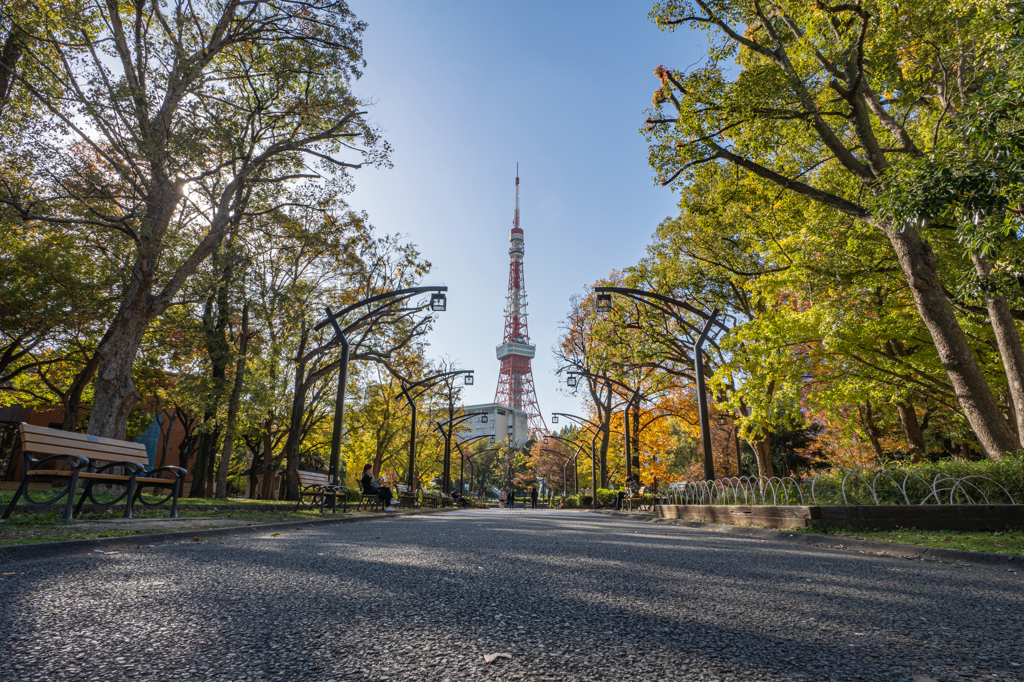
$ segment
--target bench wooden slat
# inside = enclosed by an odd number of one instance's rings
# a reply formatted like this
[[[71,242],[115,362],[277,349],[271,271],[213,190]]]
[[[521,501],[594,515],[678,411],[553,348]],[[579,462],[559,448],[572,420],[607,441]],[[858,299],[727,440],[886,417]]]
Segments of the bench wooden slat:
[[[102,453],[123,454],[131,456],[138,456],[145,451],[145,446],[140,443],[131,443],[123,440],[116,445],[81,440],[76,438],[68,438],[57,435],[25,434],[22,439],[26,449],[30,447],[50,445],[78,450],[93,451]]]
[[[116,444],[109,444],[75,438],[64,437],[59,431],[55,434],[49,434],[27,433],[23,435],[23,443],[31,445],[57,445],[65,447],[103,452],[114,452],[130,454],[138,454],[140,450],[145,451],[144,444],[125,441],[115,441]],[[72,434],[77,436],[81,434]]]
[[[20,427],[23,451],[47,455],[76,454],[92,460],[109,462],[114,461],[129,461],[148,465],[149,461],[144,444],[85,435],[72,432],[65,432],[22,423]]]
[[[24,451],[38,454],[55,455],[79,455],[93,461],[109,462],[126,461],[145,465],[149,463],[148,456],[134,453],[124,455],[73,447],[53,445],[23,444]]]
[[[102,437],[91,436],[74,432],[63,431],[22,423],[20,424],[23,441],[26,437],[37,436],[54,437],[77,441],[83,443],[96,444],[109,447],[145,448],[142,444],[133,442]]]
[[[297,471],[300,485],[304,487],[312,485],[328,485],[329,475],[317,472]]]

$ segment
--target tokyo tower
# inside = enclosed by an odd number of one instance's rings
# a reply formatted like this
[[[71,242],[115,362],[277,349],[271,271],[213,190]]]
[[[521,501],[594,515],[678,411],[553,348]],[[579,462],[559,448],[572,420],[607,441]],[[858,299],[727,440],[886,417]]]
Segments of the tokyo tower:
[[[495,348],[497,357],[501,364],[494,402],[526,413],[531,434],[548,435],[548,429],[538,406],[530,362],[535,355],[536,346],[530,343],[527,322],[525,285],[523,276],[524,236],[520,223],[518,166],[515,184],[515,212],[510,237],[510,263],[503,343]]]

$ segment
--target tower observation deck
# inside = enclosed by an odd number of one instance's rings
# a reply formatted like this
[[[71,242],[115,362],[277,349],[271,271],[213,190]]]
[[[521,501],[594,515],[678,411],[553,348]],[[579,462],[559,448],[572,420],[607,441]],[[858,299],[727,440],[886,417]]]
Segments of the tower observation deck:
[[[496,355],[501,364],[494,402],[527,413],[530,433],[548,435],[548,429],[538,406],[532,373],[531,362],[537,347],[530,343],[527,320],[527,306],[523,270],[524,246],[524,233],[520,225],[519,190],[518,170],[515,182],[515,210],[509,248],[510,262],[508,292],[506,299],[505,318],[503,343],[496,347]]]

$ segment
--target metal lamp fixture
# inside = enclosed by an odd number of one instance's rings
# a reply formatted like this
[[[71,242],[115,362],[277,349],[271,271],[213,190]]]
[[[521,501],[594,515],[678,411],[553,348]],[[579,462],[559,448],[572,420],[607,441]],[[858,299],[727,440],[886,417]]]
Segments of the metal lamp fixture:
[[[605,293],[599,293],[596,298],[596,306],[597,312],[602,313],[609,312],[611,309],[611,301],[612,299],[611,294]]]
[[[578,384],[578,376],[571,374],[569,374],[566,379],[566,383],[569,388],[576,388]]]
[[[464,377],[464,385],[470,386],[474,384],[474,375],[472,374],[466,374]]]
[[[435,312],[446,311],[446,295],[443,293],[435,293],[431,295],[429,306],[431,310]]]
[[[491,435],[489,439],[489,441],[491,444],[495,443],[495,436]]]
[[[716,423],[721,426],[726,426],[729,422],[729,415],[722,413],[717,413],[715,416]]]
[[[553,415],[551,421],[553,424],[557,424],[559,421],[559,419],[557,415]]]

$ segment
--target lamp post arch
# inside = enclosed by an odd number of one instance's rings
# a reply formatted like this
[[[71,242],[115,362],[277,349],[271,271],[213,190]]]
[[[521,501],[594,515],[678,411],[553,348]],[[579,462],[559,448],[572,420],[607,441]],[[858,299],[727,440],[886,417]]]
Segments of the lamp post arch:
[[[329,342],[305,355],[302,360],[307,361],[314,356],[336,345],[340,346],[342,353],[339,370],[338,384],[332,433],[330,461],[328,474],[330,483],[337,485],[340,465],[340,453],[344,424],[344,406],[350,346],[348,335],[365,325],[384,317],[398,305],[420,294],[430,293],[431,297],[428,303],[420,308],[428,308],[433,312],[443,312],[446,308],[446,298],[447,286],[422,286],[406,288],[387,292],[368,297],[349,305],[335,313],[329,306],[325,308],[326,318],[313,327],[316,332],[329,325],[333,327],[334,335]],[[350,313],[365,306],[370,307],[370,310],[343,328],[340,321]]]
[[[411,394],[415,389],[420,388],[425,392],[444,379],[461,375],[472,377],[475,370],[455,370],[439,373],[425,378],[408,385],[403,379],[403,388],[400,394],[407,400],[411,414],[411,422],[407,479],[407,484],[410,490],[415,490],[415,467],[417,412],[415,397]],[[470,379],[466,385],[472,385],[473,381]]]
[[[703,358],[703,347],[705,342],[709,342],[717,348],[717,337],[731,330],[719,318],[720,311],[716,306],[709,314],[690,304],[658,293],[638,289],[619,287],[601,286],[594,289],[597,298],[596,305],[598,312],[608,312],[611,308],[612,295],[616,294],[659,310],[674,319],[680,324],[697,334],[697,339],[694,343],[694,364],[700,426],[705,475],[705,480],[714,480],[715,476],[713,456],[711,446],[711,436]],[[679,307],[703,320],[703,324],[698,328],[672,307]]]

